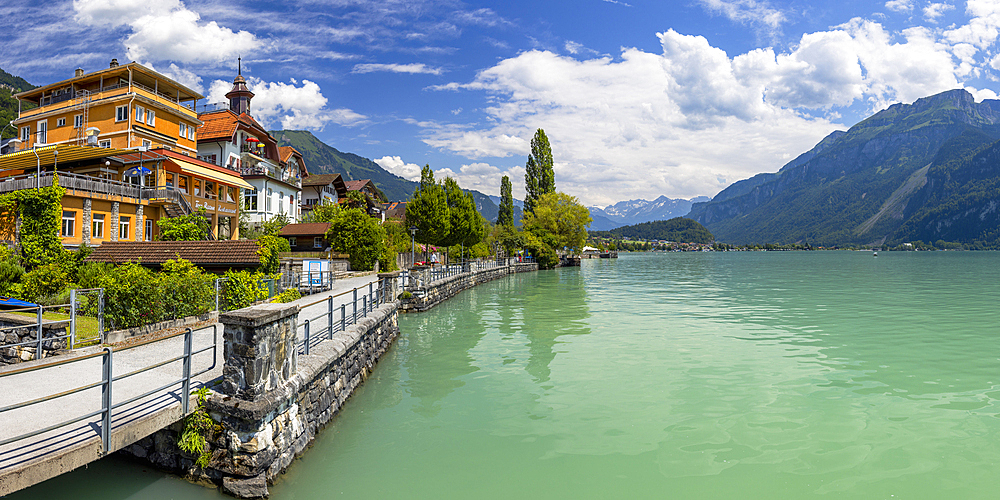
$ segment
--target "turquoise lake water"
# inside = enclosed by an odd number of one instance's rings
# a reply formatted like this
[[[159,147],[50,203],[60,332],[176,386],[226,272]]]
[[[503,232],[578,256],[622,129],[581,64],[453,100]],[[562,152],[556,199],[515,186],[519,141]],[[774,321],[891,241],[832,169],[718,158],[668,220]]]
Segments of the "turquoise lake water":
[[[581,268],[519,274],[476,287],[425,313],[400,316],[401,338],[315,444],[271,490],[271,498],[682,498],[759,499],[846,498],[959,499],[998,498],[1000,490],[1000,253],[949,252],[921,253],[806,252],[623,254],[619,260],[585,260]],[[113,458],[22,492],[12,498],[219,498],[219,493]]]

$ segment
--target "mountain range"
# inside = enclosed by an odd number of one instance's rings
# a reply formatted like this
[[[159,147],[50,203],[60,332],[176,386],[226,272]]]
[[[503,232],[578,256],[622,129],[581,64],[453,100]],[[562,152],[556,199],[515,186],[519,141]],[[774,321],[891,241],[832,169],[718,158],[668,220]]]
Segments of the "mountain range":
[[[960,243],[969,248],[1000,248],[1000,117],[1000,100],[985,100],[977,104],[971,94],[959,88],[917,100],[911,104],[894,104],[844,131],[836,131],[774,173],[765,173],[734,183],[707,202],[694,204],[688,216],[704,225],[721,241],[728,243],[807,243],[815,245],[894,245],[912,241]]]
[[[622,201],[604,208],[596,207],[588,207],[593,220],[590,229],[597,231],[611,230],[619,227],[660,220],[667,220],[687,215],[691,210],[693,203],[708,201],[708,197],[700,196],[689,200],[683,199],[672,199],[665,196],[661,196],[655,200],[651,201],[640,199]]]

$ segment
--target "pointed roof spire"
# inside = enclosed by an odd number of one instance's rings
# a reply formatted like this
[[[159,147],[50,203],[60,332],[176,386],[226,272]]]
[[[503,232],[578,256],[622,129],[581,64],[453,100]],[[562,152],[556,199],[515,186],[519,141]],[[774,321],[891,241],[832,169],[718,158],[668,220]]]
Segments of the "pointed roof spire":
[[[241,55],[238,59],[238,74],[235,78],[233,88],[225,96],[230,102],[230,109],[234,112],[238,114],[248,113],[250,109],[250,101],[254,95],[248,88],[246,84],[246,80],[242,77],[241,68]]]
[[[238,76],[241,76],[241,54],[238,58]]]

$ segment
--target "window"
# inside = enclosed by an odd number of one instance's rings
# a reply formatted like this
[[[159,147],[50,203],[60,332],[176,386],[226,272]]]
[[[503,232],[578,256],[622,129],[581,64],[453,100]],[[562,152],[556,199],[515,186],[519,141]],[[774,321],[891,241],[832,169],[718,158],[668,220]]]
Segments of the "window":
[[[82,128],[83,126],[83,114],[79,114],[74,116],[74,128]]]
[[[230,203],[235,203],[237,195],[236,194],[236,188],[234,187],[228,187],[227,190],[227,196],[226,201]]]
[[[20,137],[21,142],[25,145],[28,143],[30,135],[30,126],[26,126],[21,128],[21,139]]]
[[[111,141],[109,140],[102,140],[100,141],[99,142],[99,147],[104,148],[111,148]]]
[[[92,238],[104,238],[104,226],[105,214],[93,214],[92,227]]]
[[[199,197],[203,196],[202,195],[202,181],[198,179],[193,180],[194,196]]]
[[[250,211],[258,211],[258,192],[254,189],[252,190],[244,190],[244,209]]]
[[[210,199],[214,199],[216,195],[216,186],[214,182],[210,181],[205,181],[205,198]]]
[[[172,173],[166,173],[166,186],[171,187],[175,186],[174,185],[174,174]]]
[[[313,247],[317,249],[321,249],[323,248],[323,244],[322,237],[314,237]]]
[[[119,240],[128,240],[130,232],[130,221],[131,217],[127,216],[121,216],[119,224],[120,231]]]
[[[136,106],[135,109],[135,118],[138,123],[142,123],[144,121],[145,115],[145,110],[144,108],[140,106]]]
[[[37,123],[37,131],[36,144],[47,144],[47,120],[42,120]]]
[[[188,126],[188,131],[187,135],[188,139],[194,141],[195,139],[195,134],[196,130],[194,126]]]
[[[76,211],[62,211],[61,237],[73,237],[75,234],[75,219]]]
[[[155,112],[152,110],[147,110],[146,113],[146,124],[150,126],[155,126]]]
[[[186,194],[188,193],[188,177],[184,176],[178,176],[178,189],[182,192]]]
[[[180,123],[179,126],[179,137],[182,138],[186,138],[187,134],[187,125],[184,123]]]
[[[273,190],[269,188],[267,192],[267,195],[265,201],[265,212],[269,214],[272,210],[272,204]]]
[[[66,122],[66,118],[64,117],[62,117],[57,119],[57,127],[60,127],[65,126]]]
[[[141,142],[141,146],[148,149],[149,148],[151,147],[151,141],[144,139]]]
[[[116,122],[126,121],[129,117],[129,108],[126,104],[122,106],[116,106]]]
[[[289,237],[288,240],[291,247],[295,247],[297,245],[296,238],[297,237]]]
[[[284,210],[284,197],[283,192],[279,193],[278,202],[278,212],[283,214]]]
[[[153,221],[147,218],[145,221],[145,231],[144,235],[145,241],[152,241],[153,225]]]

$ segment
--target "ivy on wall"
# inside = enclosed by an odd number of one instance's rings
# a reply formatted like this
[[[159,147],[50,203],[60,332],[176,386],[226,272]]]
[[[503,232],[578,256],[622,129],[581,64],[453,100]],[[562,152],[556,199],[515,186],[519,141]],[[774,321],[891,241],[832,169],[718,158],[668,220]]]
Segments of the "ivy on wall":
[[[59,261],[63,253],[60,236],[60,227],[62,212],[62,198],[66,190],[59,186],[55,178],[53,186],[34,189],[26,189],[0,195],[0,237],[12,241],[15,233],[17,217],[21,218],[21,225],[19,242],[21,257],[24,267],[32,269],[45,264]]]

